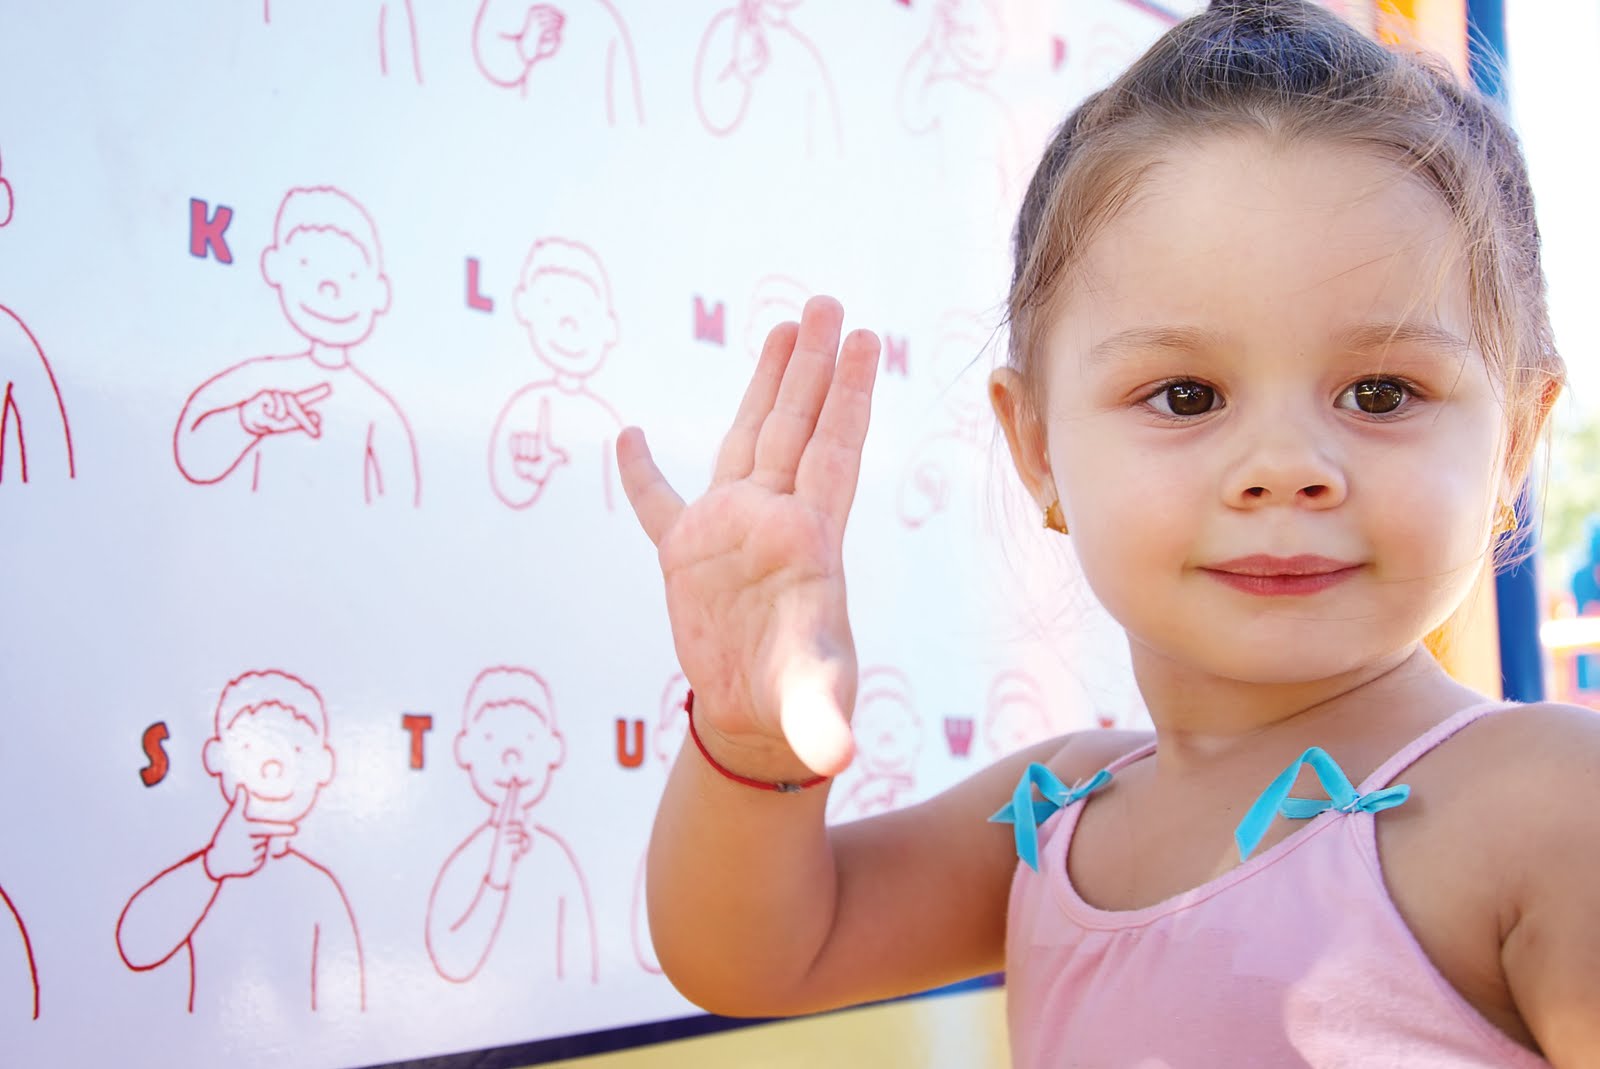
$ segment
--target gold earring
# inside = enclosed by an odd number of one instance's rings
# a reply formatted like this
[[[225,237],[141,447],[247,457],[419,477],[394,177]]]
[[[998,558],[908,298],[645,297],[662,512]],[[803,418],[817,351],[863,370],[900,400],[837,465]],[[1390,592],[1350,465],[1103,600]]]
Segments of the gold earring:
[[[1069,534],[1068,526],[1061,511],[1059,499],[1057,499],[1044,509],[1043,520],[1044,527],[1052,531],[1065,535]]]
[[[1506,534],[1516,530],[1518,523],[1516,512],[1513,506],[1502,502],[1498,505],[1495,525],[1493,529],[1495,534]]]

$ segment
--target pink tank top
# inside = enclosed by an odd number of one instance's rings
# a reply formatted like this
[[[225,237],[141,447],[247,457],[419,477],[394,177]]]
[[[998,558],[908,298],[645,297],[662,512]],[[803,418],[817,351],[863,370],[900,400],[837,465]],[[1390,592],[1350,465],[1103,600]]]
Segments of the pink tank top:
[[[1384,764],[1337,808],[1289,798],[1282,810],[1322,808],[1302,829],[1214,880],[1153,906],[1127,911],[1099,910],[1079,898],[1068,877],[1066,859],[1085,796],[1122,768],[1155,752],[1154,742],[1117,760],[1086,786],[1057,797],[1062,807],[1038,826],[1038,870],[1019,863],[1010,893],[1006,945],[1007,1008],[1014,1067],[1103,1067],[1107,1069],[1199,1069],[1245,1066],[1437,1069],[1548,1067],[1548,1062],[1514,1042],[1465,1001],[1431,963],[1392,903],[1382,878],[1375,836],[1375,813],[1359,803],[1382,797],[1376,809],[1403,803],[1407,790],[1386,785],[1415,760],[1480,716],[1513,706],[1496,703],[1462,710],[1415,740]],[[1270,818],[1281,800],[1265,796],[1257,807]],[[1300,766],[1296,762],[1278,780],[1285,794]],[[1050,806],[1034,802],[1040,818]]]

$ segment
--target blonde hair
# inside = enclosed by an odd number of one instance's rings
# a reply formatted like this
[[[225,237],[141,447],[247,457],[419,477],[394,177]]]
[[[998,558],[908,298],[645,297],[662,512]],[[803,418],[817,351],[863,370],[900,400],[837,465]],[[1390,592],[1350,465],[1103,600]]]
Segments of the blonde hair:
[[[1508,433],[1506,471],[1513,486],[1521,485],[1567,372],[1553,342],[1531,190],[1517,138],[1497,105],[1459,83],[1438,57],[1391,52],[1310,0],[1214,0],[1208,9],[1172,28],[1110,86],[1086,98],[1057,128],[1028,187],[1014,233],[1014,271],[1009,300],[1010,364],[1021,374],[1035,418],[1044,411],[1043,376],[1039,372],[1044,335],[1068,292],[1070,272],[1098,233],[1140,190],[1144,176],[1170,146],[1193,144],[1209,136],[1257,133],[1285,144],[1329,142],[1375,152],[1428,183],[1452,213],[1464,250],[1473,343],[1500,389]]]

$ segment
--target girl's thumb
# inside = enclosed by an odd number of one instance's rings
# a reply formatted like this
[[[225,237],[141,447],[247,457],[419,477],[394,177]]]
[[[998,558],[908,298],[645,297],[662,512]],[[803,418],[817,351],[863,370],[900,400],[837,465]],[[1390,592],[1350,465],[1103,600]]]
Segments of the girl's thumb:
[[[817,774],[834,777],[850,765],[854,754],[854,741],[846,711],[847,703],[853,703],[856,682],[853,664],[845,665],[836,660],[816,658],[806,660],[787,671],[780,682],[779,701],[779,723],[786,741],[797,757]]]

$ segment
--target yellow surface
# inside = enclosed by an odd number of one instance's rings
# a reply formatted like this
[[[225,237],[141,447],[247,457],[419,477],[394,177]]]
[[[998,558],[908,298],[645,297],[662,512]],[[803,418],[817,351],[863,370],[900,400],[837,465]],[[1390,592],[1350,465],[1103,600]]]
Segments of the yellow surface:
[[[776,1023],[613,1053],[546,1064],[574,1069],[788,1069],[974,1069],[1010,1064],[1005,1031],[1003,988],[988,988],[980,991],[918,999]]]
[[[1470,83],[1467,47],[1467,14],[1465,0],[1377,0],[1376,34],[1378,39],[1388,45],[1427,50],[1446,59],[1464,83]]]

